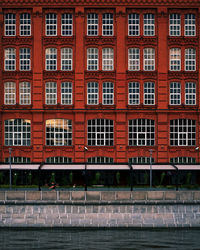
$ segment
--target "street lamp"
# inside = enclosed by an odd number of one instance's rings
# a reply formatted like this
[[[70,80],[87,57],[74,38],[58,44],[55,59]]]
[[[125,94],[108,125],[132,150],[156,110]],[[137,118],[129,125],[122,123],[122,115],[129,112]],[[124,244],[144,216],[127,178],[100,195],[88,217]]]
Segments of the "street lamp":
[[[149,150],[150,154],[150,190],[152,187],[152,151],[154,150],[151,149]]]
[[[11,156],[12,148],[9,148],[9,162],[10,166],[9,171],[9,185],[11,191],[12,185],[12,175],[11,162]]]

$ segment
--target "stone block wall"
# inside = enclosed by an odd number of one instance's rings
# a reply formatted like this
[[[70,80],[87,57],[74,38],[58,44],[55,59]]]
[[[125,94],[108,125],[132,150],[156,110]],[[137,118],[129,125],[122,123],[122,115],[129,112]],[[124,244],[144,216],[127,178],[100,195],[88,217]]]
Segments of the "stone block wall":
[[[90,191],[86,192],[72,191],[44,191],[40,192],[24,191],[6,191],[0,193],[0,227],[83,227],[114,228],[119,227],[142,228],[188,227],[200,227],[200,191],[187,191],[183,192],[169,191],[113,192],[106,192]]]

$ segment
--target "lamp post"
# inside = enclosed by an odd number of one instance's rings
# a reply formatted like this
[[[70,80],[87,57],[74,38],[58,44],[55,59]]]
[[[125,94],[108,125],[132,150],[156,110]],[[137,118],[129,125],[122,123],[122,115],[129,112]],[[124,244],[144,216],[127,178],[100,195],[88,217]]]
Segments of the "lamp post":
[[[12,148],[9,148],[9,162],[10,166],[9,171],[9,187],[11,191],[12,185],[12,173],[11,162],[11,158]]]
[[[152,149],[149,150],[150,154],[150,190],[152,187]]]

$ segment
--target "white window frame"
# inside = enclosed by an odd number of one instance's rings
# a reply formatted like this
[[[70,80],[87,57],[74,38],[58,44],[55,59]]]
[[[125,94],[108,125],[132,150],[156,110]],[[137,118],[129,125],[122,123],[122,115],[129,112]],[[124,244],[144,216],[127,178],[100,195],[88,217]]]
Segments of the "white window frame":
[[[87,36],[98,36],[99,31],[98,30],[99,21],[98,19],[99,17],[97,13],[88,13],[87,16]]]
[[[45,16],[45,32],[46,36],[57,36],[57,14],[55,13],[47,13]]]
[[[61,35],[64,36],[73,36],[73,15],[70,13],[63,13],[61,17]]]
[[[170,105],[181,105],[181,83],[179,82],[171,82],[170,85]]]
[[[20,82],[19,85],[19,101],[20,105],[30,105],[31,103],[31,83],[29,82]]]
[[[138,48],[129,48],[128,51],[128,70],[131,71],[139,71],[140,69],[140,49]]]
[[[45,85],[45,101],[46,105],[56,105],[57,103],[57,83],[55,82],[46,82]]]
[[[105,71],[110,71],[114,70],[114,49],[112,48],[103,48],[102,51],[102,70]]]
[[[170,13],[169,20],[169,35],[172,36],[181,36],[181,16],[180,14],[172,13],[171,15]]]
[[[91,120],[88,120],[87,132],[87,136],[88,146],[113,146],[114,144],[114,122],[113,120],[105,119],[95,119]]]
[[[61,85],[61,104],[64,105],[72,105],[73,103],[73,97],[72,82],[62,82]]]
[[[185,105],[196,105],[196,83],[194,82],[186,82],[185,85]]]
[[[129,120],[129,146],[154,146],[155,144],[155,122],[154,120],[146,119],[132,119],[134,120]]]
[[[16,83],[14,82],[5,82],[4,85],[4,104],[7,105],[15,105],[16,103]]]
[[[28,13],[24,13],[20,14],[20,36],[31,36],[31,15]]]
[[[102,104],[105,105],[113,105],[114,103],[114,83],[112,82],[103,82],[102,89]]]
[[[182,156],[184,157],[178,157],[170,158],[170,163],[179,164],[195,164],[196,162],[196,158],[190,157],[186,157]]]
[[[195,120],[185,119],[173,119],[175,120],[170,120],[170,146],[195,146],[196,144],[196,122]]]
[[[132,13],[128,15],[128,36],[140,36],[140,15],[136,13]]]
[[[99,87],[98,82],[88,82],[87,85],[87,104],[90,105],[98,105],[99,103]]]
[[[15,71],[16,69],[16,49],[14,48],[6,48],[4,51],[4,70],[7,71]]]
[[[72,146],[72,120],[64,119],[48,119],[50,120],[46,120],[46,145],[49,146]]]
[[[10,13],[8,13],[4,15],[4,35],[7,36],[16,36],[16,14]]]
[[[179,48],[171,48],[170,51],[170,59],[169,57],[170,63],[170,71],[181,71],[181,49]]]
[[[45,67],[46,71],[56,71],[57,69],[57,49],[55,48],[46,48],[45,53]]]
[[[87,70],[90,71],[95,71],[99,70],[99,53],[98,48],[88,48],[87,51]]]
[[[87,162],[93,164],[103,164],[114,163],[114,159],[110,157],[98,156],[94,157],[91,157],[87,159]]]
[[[143,15],[143,21],[144,23],[143,28],[143,32],[144,36],[155,36],[155,15],[151,13],[147,13]]]
[[[73,67],[73,52],[72,48],[61,48],[61,70],[64,71],[72,71]]]
[[[72,158],[68,157],[58,156],[54,157],[50,157],[46,158],[45,162],[50,164],[54,164],[59,163],[57,164],[68,163],[72,163]]]
[[[31,52],[30,48],[20,48],[19,53],[19,67],[20,71],[30,71],[31,69]]]
[[[16,156],[12,157],[11,158],[11,163],[15,164],[16,163],[31,163],[31,158],[27,157]],[[6,158],[5,157],[5,162],[8,163],[10,163],[10,157]]]
[[[150,164],[150,163],[152,159],[152,163],[154,163],[154,158],[141,156],[142,157],[135,157],[129,158],[129,163],[134,164]]]
[[[131,105],[139,105],[140,103],[140,83],[138,82],[129,82],[128,85],[128,104]]]
[[[114,32],[113,19],[113,14],[111,13],[103,13],[102,16],[102,36],[113,36]]]
[[[196,49],[192,48],[188,48],[186,49],[185,50],[185,71],[195,71],[196,69]]]
[[[8,119],[10,120],[5,120],[4,125],[4,130],[5,146],[30,146],[31,144],[31,121],[26,119]]]
[[[185,14],[184,19],[184,35],[187,36],[196,36],[196,18],[195,14]]]
[[[143,62],[144,66],[143,65],[144,71],[154,71],[155,69],[155,49],[153,48],[144,48],[143,53],[143,58],[144,58]]]
[[[153,82],[144,82],[144,105],[155,105],[155,83]]]

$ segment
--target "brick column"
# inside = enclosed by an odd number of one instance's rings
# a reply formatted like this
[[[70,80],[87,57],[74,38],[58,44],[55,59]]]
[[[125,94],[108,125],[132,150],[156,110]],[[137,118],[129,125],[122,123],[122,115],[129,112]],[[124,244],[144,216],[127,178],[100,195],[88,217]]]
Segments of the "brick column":
[[[84,69],[85,71],[84,64],[84,48],[85,50],[84,43],[84,8],[82,7],[76,7],[75,12],[75,23],[76,31],[75,35],[76,39],[76,51],[74,61],[75,59],[75,73],[74,96],[74,104],[76,109],[84,109],[85,107],[84,90]],[[73,135],[74,140],[73,145],[74,143],[74,157],[76,160],[76,162],[84,162],[85,160],[84,146],[86,143],[87,139],[87,135],[86,128],[87,126],[85,122],[85,112],[83,111],[76,111],[76,112],[74,116],[74,125],[73,123],[74,129],[73,128],[74,133],[74,137]]]

